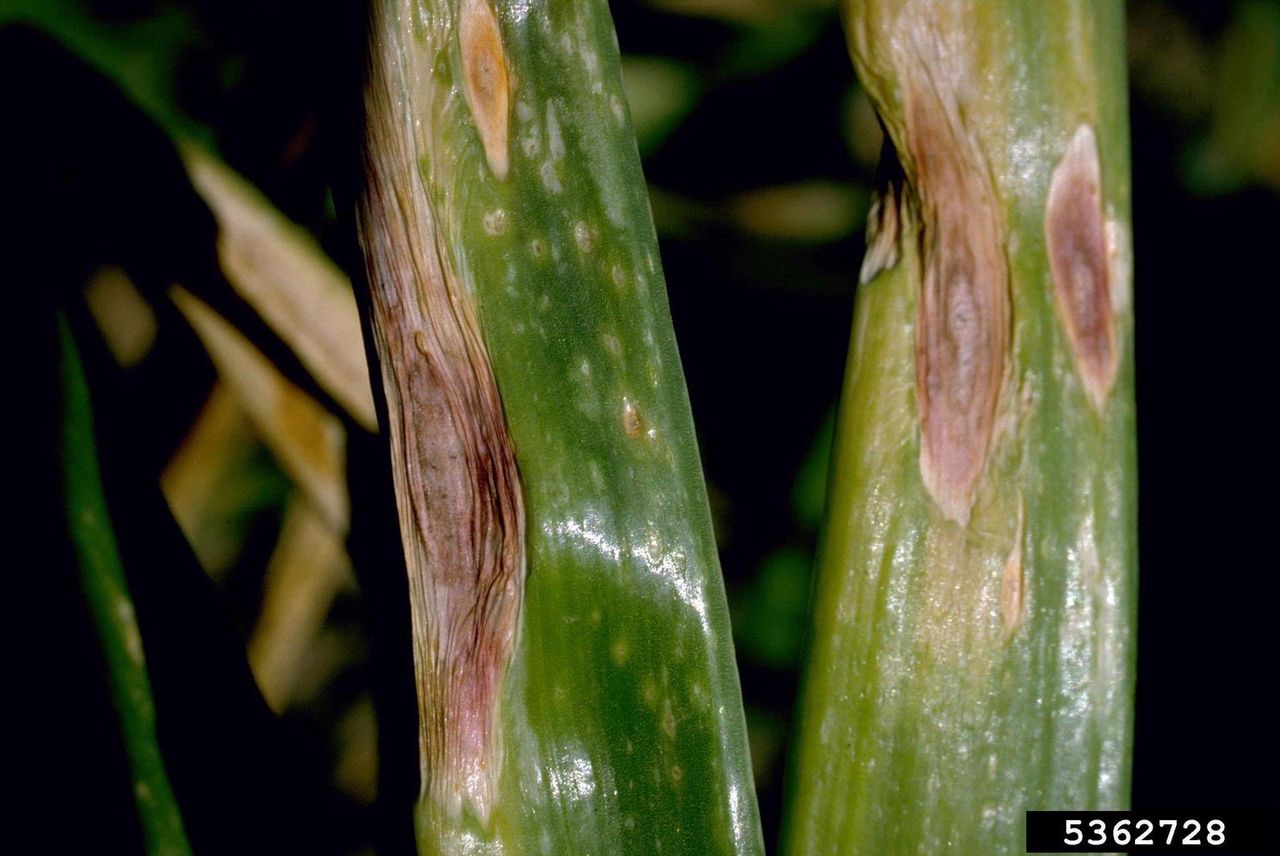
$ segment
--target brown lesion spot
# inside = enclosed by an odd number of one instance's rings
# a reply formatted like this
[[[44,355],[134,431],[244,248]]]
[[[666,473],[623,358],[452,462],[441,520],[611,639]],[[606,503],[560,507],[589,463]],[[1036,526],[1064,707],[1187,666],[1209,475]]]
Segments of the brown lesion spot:
[[[1011,322],[1008,265],[1004,250],[1004,226],[985,158],[963,127],[953,97],[927,77],[909,82],[905,91],[908,180],[919,206],[921,225],[918,233],[923,271],[916,334],[916,393],[921,429],[920,463],[924,484],[946,517],[962,524],[967,523],[992,440],[998,405],[1007,367]]]
[[[465,96],[492,172],[499,179],[505,178],[509,164],[509,111],[510,83],[506,57],[498,21],[486,0],[462,0],[458,31],[464,81]]]
[[[1103,410],[1118,367],[1118,353],[1112,307],[1108,242],[1101,196],[1100,169],[1097,143],[1092,127],[1084,123],[1075,132],[1053,173],[1045,213],[1045,235],[1056,301],[1087,396],[1100,414]]]

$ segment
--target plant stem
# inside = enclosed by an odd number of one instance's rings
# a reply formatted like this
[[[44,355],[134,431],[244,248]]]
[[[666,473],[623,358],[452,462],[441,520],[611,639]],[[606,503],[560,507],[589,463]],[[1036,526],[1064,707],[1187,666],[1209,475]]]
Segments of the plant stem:
[[[104,651],[108,675],[133,775],[133,789],[148,855],[155,856],[180,856],[191,852],[157,739],[154,705],[140,636],[102,487],[88,386],[81,358],[64,314],[59,316],[59,333],[63,403],[62,426],[63,473],[68,528],[81,571],[83,590]]]
[[[673,334],[647,197],[620,80],[618,51],[606,4],[597,0],[488,5],[480,0],[379,0],[375,4],[370,82],[366,91],[368,184],[360,209],[373,323],[390,415],[392,453],[413,602],[422,727],[423,791],[419,819],[421,853],[761,853],[761,842],[726,604],[685,386]]]
[[[812,637],[791,778],[783,849],[789,853],[1022,853],[1023,811],[1030,809],[1119,809],[1128,805],[1136,586],[1136,482],[1130,289],[1127,110],[1122,7],[1118,2],[930,2],[926,0],[851,0],[844,11],[854,64],[887,129],[885,184],[872,220],[837,430],[827,517],[818,565]]]

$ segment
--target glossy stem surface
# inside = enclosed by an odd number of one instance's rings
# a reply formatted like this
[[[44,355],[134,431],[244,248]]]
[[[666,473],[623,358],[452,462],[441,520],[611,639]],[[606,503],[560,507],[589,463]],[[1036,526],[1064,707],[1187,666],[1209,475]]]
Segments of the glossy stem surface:
[[[374,188],[384,201],[396,193],[411,230],[430,222],[432,251],[462,319],[474,312],[518,463],[526,531],[521,612],[496,703],[500,762],[493,805],[463,799],[461,811],[426,792],[418,812],[421,853],[597,854],[755,854],[763,851],[724,590],[688,401],[647,196],[620,76],[618,47],[604,0],[482,4],[471,0],[377,0],[372,31],[374,74],[389,119],[365,140],[383,166],[400,157],[413,167]],[[387,359],[417,359],[397,319],[405,316],[374,283],[374,314],[385,377],[410,375]],[[366,258],[385,232],[365,220]],[[413,418],[412,403],[398,390],[402,410],[391,419]]]
[[[872,249],[857,298],[813,606],[812,639],[792,760],[783,851],[790,854],[1021,853],[1025,809],[1121,809],[1129,803],[1136,585],[1136,467],[1128,239],[1130,202],[1123,7],[1117,2],[949,2],[849,0],[844,16],[855,66],[887,129],[889,167],[868,243]],[[994,403],[989,420],[978,395],[990,391]],[[921,423],[926,398],[936,424]]]

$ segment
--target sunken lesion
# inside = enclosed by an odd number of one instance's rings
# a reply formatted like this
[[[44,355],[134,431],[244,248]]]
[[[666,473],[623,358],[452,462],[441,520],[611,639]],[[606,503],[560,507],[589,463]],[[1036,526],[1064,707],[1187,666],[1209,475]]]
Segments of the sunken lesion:
[[[1113,313],[1111,270],[1113,257],[1103,211],[1097,139],[1088,123],[1077,128],[1053,172],[1045,212],[1045,233],[1056,304],[1087,396],[1099,414],[1103,412],[1116,375],[1119,359]]]
[[[505,50],[497,18],[486,0],[462,0],[458,24],[458,32],[465,96],[491,170],[498,179],[506,178],[509,166],[509,141],[510,83]]]
[[[503,746],[498,708],[501,685],[517,636],[525,572],[524,540],[525,524],[518,470],[501,400],[470,294],[461,285],[424,179],[418,170],[413,130],[402,126],[404,110],[399,100],[413,74],[401,64],[399,52],[374,38],[366,87],[365,182],[358,208],[360,236],[365,256],[373,330],[387,402],[392,464],[409,585],[418,704],[422,793],[438,811],[457,819],[466,812],[487,823],[495,803]]]
[[[1008,368],[1011,322],[1009,271],[1004,248],[1004,225],[987,165],[977,144],[966,134],[951,96],[928,79],[922,82],[909,81],[905,92],[906,146],[910,156],[910,183],[920,211],[919,244],[922,272],[916,334],[916,394],[921,433],[920,466],[926,489],[947,518],[966,525],[992,442],[1001,393]]]
[[[867,254],[861,276],[863,282],[909,255],[920,262],[915,338],[915,395],[919,425],[919,465],[924,488],[944,518],[967,527],[993,445],[1001,402],[1011,374],[1012,306],[1005,217],[982,139],[992,106],[981,82],[986,61],[970,32],[975,4],[913,0],[868,2],[846,21],[854,62],[893,147],[881,160],[882,181],[870,219]]]

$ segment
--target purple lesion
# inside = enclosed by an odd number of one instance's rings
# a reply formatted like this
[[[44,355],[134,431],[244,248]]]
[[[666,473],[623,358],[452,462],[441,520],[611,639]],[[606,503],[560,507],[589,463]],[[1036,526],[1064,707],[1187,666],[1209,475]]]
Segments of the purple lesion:
[[[514,644],[523,578],[523,518],[517,469],[501,408],[488,369],[458,330],[456,336],[426,336],[428,352],[407,348],[410,364],[402,368],[405,438],[403,464],[406,491],[413,505],[413,538],[418,561],[410,563],[415,634],[422,638],[419,689],[424,744],[423,789],[454,815],[465,805],[483,819],[490,811],[501,752],[496,710],[501,680]],[[428,323],[436,323],[436,332],[458,318],[452,311],[440,324],[437,301],[429,301]],[[437,347],[452,337],[457,349]]]
[[[1045,213],[1046,244],[1057,303],[1086,392],[1098,410],[1103,409],[1118,366],[1112,310],[1108,244],[1101,198],[1100,171],[1096,139],[1089,125],[1080,125],[1053,173]]]
[[[360,223],[370,287],[373,322],[389,409],[392,461],[408,575],[419,713],[422,792],[439,810],[457,818],[466,810],[486,822],[493,807],[503,751],[498,706],[502,680],[515,644],[524,582],[524,518],[518,470],[502,404],[470,299],[454,277],[447,248],[439,246],[435,214],[408,151],[399,145],[388,111],[370,111],[366,156],[366,187],[361,201]],[[369,84],[373,90],[386,84],[376,71]]]
[[[1003,244],[1003,226],[982,152],[958,124],[958,109],[931,83],[906,90],[908,177],[920,210],[920,250],[923,272],[916,332],[917,401],[921,426],[921,468],[926,488],[947,517],[963,524],[968,520],[976,488],[987,458],[1006,369],[1011,318],[1008,266]]]

